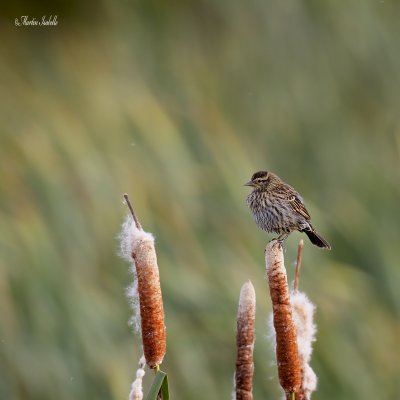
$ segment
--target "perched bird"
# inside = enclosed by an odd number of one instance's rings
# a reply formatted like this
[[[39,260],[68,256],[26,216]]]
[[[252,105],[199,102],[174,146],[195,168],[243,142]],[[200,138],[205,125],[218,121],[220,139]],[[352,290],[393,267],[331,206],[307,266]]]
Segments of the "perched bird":
[[[296,190],[284,182],[276,175],[271,172],[263,171],[255,172],[250,181],[245,184],[245,186],[251,186],[253,189],[247,198],[247,203],[253,214],[256,224],[262,229],[270,233],[274,232],[280,235],[276,240],[283,242],[291,232],[295,230],[306,233],[311,242],[316,246],[331,250],[330,244],[317,233],[311,224],[311,218],[305,206],[302,198]]]

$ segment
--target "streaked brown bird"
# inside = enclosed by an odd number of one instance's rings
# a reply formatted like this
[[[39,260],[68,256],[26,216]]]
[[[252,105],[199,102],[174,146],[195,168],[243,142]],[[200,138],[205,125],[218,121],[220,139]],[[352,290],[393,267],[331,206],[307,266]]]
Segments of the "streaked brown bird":
[[[291,232],[295,230],[306,233],[311,242],[316,246],[331,250],[330,244],[317,233],[311,224],[311,218],[305,206],[302,198],[296,190],[283,181],[276,175],[271,172],[263,171],[255,172],[250,181],[245,184],[245,186],[251,186],[253,189],[247,198],[247,203],[253,214],[256,224],[262,229],[270,233],[274,232],[281,235],[276,239],[282,243],[288,236]]]

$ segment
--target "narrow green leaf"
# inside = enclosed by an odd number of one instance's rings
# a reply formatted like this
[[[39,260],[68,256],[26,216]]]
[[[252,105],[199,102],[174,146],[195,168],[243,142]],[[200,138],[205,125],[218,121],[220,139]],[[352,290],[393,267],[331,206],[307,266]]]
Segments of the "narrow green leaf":
[[[167,374],[160,370],[156,373],[153,383],[146,398],[146,400],[157,400],[157,396],[160,391],[161,393],[162,399],[165,400],[169,400],[169,392]]]
[[[162,399],[165,400],[169,400],[169,390],[168,379],[167,374],[165,374],[163,382],[161,387],[161,391]]]

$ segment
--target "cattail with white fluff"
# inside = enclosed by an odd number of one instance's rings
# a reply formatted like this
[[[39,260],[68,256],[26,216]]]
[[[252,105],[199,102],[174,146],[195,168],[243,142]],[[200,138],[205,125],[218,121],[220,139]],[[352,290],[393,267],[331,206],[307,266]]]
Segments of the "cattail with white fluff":
[[[315,306],[308,298],[306,294],[298,291],[299,279],[303,246],[303,239],[299,244],[299,248],[294,288],[290,293],[289,302],[290,300],[291,318],[296,332],[297,352],[300,366],[301,378],[301,386],[295,394],[296,400],[310,400],[312,392],[316,391],[317,379],[316,375],[309,364],[312,352],[312,344],[315,340],[316,328],[314,321]],[[274,316],[272,313],[269,320],[269,329],[271,339],[275,345],[276,339],[276,332],[274,326]],[[286,281],[286,270],[281,269],[281,273],[283,274]],[[278,258],[278,264],[283,267],[283,255],[281,264]]]
[[[254,369],[253,356],[253,352],[255,336],[255,312],[256,300],[254,287],[250,281],[246,281],[241,288],[238,311],[237,318],[237,353],[235,379],[235,388],[236,400],[253,400],[252,389],[253,373]]]
[[[273,321],[276,343],[276,355],[278,370],[279,381],[287,399],[295,398],[298,399],[301,388],[302,379],[300,359],[298,353],[296,328],[293,321],[289,290],[287,280],[286,270],[284,264],[283,250],[281,245],[276,239],[267,244],[265,252],[266,268],[270,293],[273,309]]]
[[[143,230],[134,212],[127,195],[123,195],[131,212],[132,216],[128,216],[122,227],[122,231],[120,235],[121,253],[123,257],[131,262],[134,281],[127,291],[128,298],[134,310],[134,314],[131,320],[132,325],[141,328],[144,355],[147,365],[151,368],[156,368],[162,363],[166,349],[166,337],[163,306],[159,274],[153,236]],[[140,324],[137,310],[139,304],[140,312]]]

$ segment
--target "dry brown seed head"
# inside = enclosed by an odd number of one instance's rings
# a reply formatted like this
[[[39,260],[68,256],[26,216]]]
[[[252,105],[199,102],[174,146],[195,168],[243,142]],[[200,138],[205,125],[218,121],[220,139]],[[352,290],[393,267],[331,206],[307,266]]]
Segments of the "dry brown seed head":
[[[254,288],[251,282],[247,281],[241,288],[237,319],[237,348],[236,369],[235,378],[236,400],[252,400],[252,386],[254,365],[253,362],[253,351],[255,336],[254,332],[255,324],[255,305],[256,301]]]

